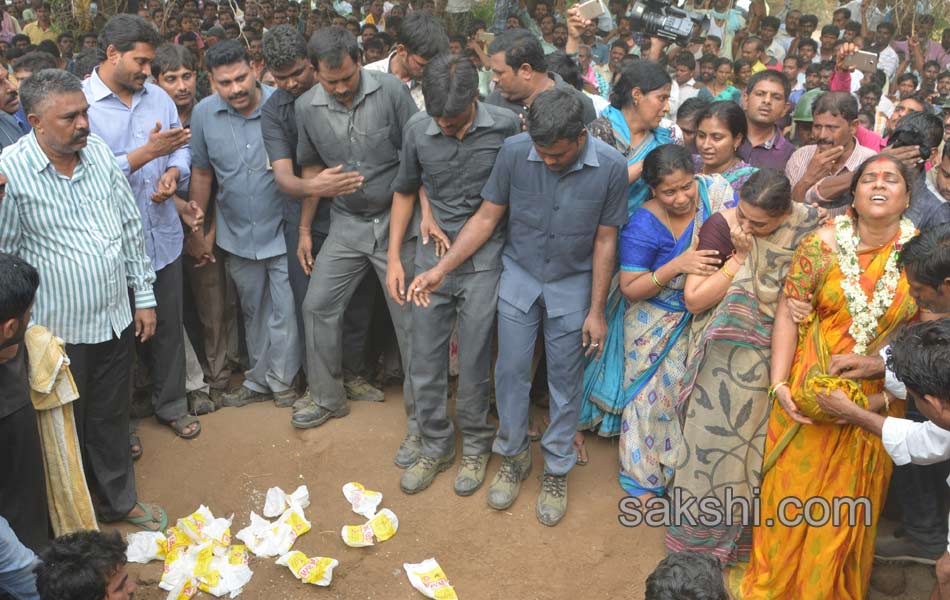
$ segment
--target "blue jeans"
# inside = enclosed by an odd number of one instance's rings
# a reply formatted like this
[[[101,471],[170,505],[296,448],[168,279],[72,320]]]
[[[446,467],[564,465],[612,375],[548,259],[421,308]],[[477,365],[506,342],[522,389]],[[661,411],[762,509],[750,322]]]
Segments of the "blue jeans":
[[[20,542],[6,520],[0,515],[0,591],[9,594],[16,600],[39,600],[33,570],[37,560],[35,554]]]

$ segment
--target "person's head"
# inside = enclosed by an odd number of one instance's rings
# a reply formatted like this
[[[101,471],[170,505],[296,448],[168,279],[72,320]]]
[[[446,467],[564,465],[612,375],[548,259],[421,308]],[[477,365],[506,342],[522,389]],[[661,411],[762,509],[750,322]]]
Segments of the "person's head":
[[[744,232],[757,237],[766,237],[775,231],[785,220],[792,210],[792,195],[791,184],[783,172],[772,169],[761,169],[751,175],[740,189],[736,212],[737,221]]]
[[[611,90],[610,101],[614,108],[630,112],[643,124],[645,129],[652,129],[658,127],[661,120],[670,110],[671,79],[667,72],[656,62],[641,60],[624,67],[619,78]]]
[[[797,55],[787,55],[783,60],[782,72],[784,73],[790,82],[795,82],[797,79],[800,72],[805,65],[803,60]]]
[[[713,102],[706,107],[697,119],[695,144],[705,169],[708,173],[721,172],[736,159],[738,149],[747,135],[747,123],[746,116],[741,107],[734,102],[728,100]]]
[[[854,42],[855,39],[861,35],[862,29],[861,23],[854,21],[850,21],[843,27],[842,38],[844,42]]]
[[[585,129],[583,104],[577,94],[571,90],[555,87],[538,94],[529,108],[526,123],[528,132],[532,140],[536,153],[551,171],[562,172],[576,162],[587,141],[587,134]]]
[[[811,64],[818,51],[818,47],[817,42],[809,38],[809,39],[800,40],[798,49],[799,55],[806,64]]]
[[[512,102],[520,102],[534,94],[539,80],[546,76],[546,65],[543,50],[538,39],[526,30],[516,29],[507,31],[498,36],[489,44],[487,52],[496,88],[504,98]]]
[[[921,39],[929,40],[932,35],[935,22],[934,16],[930,14],[921,14],[917,20],[917,36]]]
[[[365,41],[374,37],[378,34],[378,30],[376,26],[370,23],[364,23],[360,29],[360,36],[361,42],[365,43]]]
[[[777,34],[781,24],[780,20],[776,17],[772,16],[761,17],[759,24],[759,32],[758,34],[766,45],[767,46],[771,44]]]
[[[896,225],[909,205],[914,185],[915,173],[902,162],[886,155],[882,154],[866,160],[856,169],[851,181],[850,189],[852,200],[852,210],[857,219],[880,226]]]
[[[794,9],[787,12],[786,15],[784,24],[787,35],[794,36],[798,34],[799,25],[802,14],[799,10]]]
[[[14,60],[12,64],[15,78],[21,83],[34,73],[47,69],[55,69],[59,67],[58,62],[55,57],[45,52],[39,51],[31,51]]]
[[[927,60],[923,66],[922,77],[923,81],[922,86],[928,88],[928,92],[933,87],[940,71],[940,63],[934,60]]]
[[[49,4],[43,3],[34,9],[34,13],[38,22],[44,26],[48,26],[50,24],[50,20],[51,12]]]
[[[61,58],[61,55],[58,47],[56,43],[51,40],[42,40],[37,46],[37,50],[48,54],[58,59]]]
[[[833,147],[844,147],[846,156],[853,149],[854,137],[857,127],[858,104],[854,96],[846,92],[826,92],[813,104],[813,135],[819,151],[826,151]]]
[[[467,39],[464,35],[456,34],[449,36],[449,53],[454,54],[462,54],[467,46]]]
[[[741,58],[733,62],[733,80],[736,87],[740,89],[745,89],[752,74],[752,62]]]
[[[643,162],[642,177],[651,190],[652,196],[670,216],[682,216],[694,213],[699,195],[692,158],[689,152],[685,147],[673,144],[664,144],[649,152]]]
[[[684,85],[692,78],[696,68],[696,62],[694,56],[688,52],[679,52],[674,59],[673,63],[675,71],[675,79],[679,85]]]
[[[407,15],[404,7],[399,4],[394,4],[390,10],[389,17],[390,19],[394,17],[403,18]]]
[[[568,36],[568,26],[564,23],[556,23],[553,29],[552,36],[552,43],[557,49],[564,50]]]
[[[935,155],[937,149],[943,140],[943,123],[941,119],[928,111],[914,111],[903,116],[897,122],[895,131],[891,133],[888,141],[889,145],[896,144],[898,147],[910,143],[919,147],[922,158],[918,160],[918,170],[922,171],[925,166],[925,159]]]
[[[741,49],[741,58],[753,64],[757,62],[763,62],[766,47],[762,39],[755,37],[751,37],[743,42]]]
[[[819,22],[817,15],[811,14],[803,14],[799,20],[798,27],[798,37],[800,41],[804,41],[806,39],[810,39],[817,27]]]
[[[350,106],[360,85],[360,63],[359,48],[354,36],[345,29],[335,28],[324,28],[315,33],[308,43],[308,53],[311,63],[317,71],[318,79],[326,93],[345,106]]]
[[[828,52],[833,49],[840,36],[840,28],[835,25],[827,25],[822,27],[820,37],[821,47],[824,52]]]
[[[236,111],[241,113],[253,110],[259,99],[257,92],[257,82],[254,72],[251,68],[246,48],[240,42],[233,40],[227,40],[215,45],[205,53],[205,66],[216,91],[222,99]]]
[[[699,61],[699,80],[705,84],[709,84],[716,79],[716,70],[718,61],[723,60],[712,54],[704,54]],[[731,60],[730,62],[730,77],[731,75]]]
[[[718,560],[707,554],[695,552],[677,552],[666,556],[646,580],[645,600],[729,600],[729,595],[725,588]]]
[[[912,73],[904,73],[897,78],[897,88],[899,97],[902,98],[912,95],[916,90],[918,86],[918,78]]]
[[[898,257],[899,265],[906,274],[911,295],[920,307],[931,312],[942,313],[950,313],[950,224],[942,224],[923,231],[909,241],[902,247]]]
[[[950,201],[950,144],[945,143],[940,161],[934,165],[935,181],[937,188],[944,201]]]
[[[820,87],[826,91],[830,91],[830,84],[834,73],[835,67],[834,63],[831,61],[826,62],[821,62],[819,71]]]
[[[34,267],[13,255],[0,253],[0,365],[16,357],[30,319],[31,309],[39,283],[39,276]]]
[[[11,115],[17,112],[20,107],[20,102],[16,84],[11,79],[9,73],[5,70],[0,69],[0,110]]]
[[[861,111],[869,111],[876,112],[876,109],[880,101],[882,93],[881,89],[873,85],[863,85],[858,89],[857,94]]]
[[[888,133],[896,130],[898,122],[904,117],[914,112],[920,112],[929,110],[926,101],[916,93],[912,93],[901,99],[895,106],[884,127]]]
[[[310,89],[315,84],[316,79],[313,67],[308,57],[306,40],[297,28],[291,25],[281,25],[268,30],[263,39],[262,52],[265,64],[271,73],[277,87],[297,97]]]
[[[806,68],[805,74],[806,73],[804,85],[805,90],[808,91],[815,89],[819,89],[821,86],[821,66],[812,62]]]
[[[448,51],[449,44],[447,35],[440,19],[427,12],[415,11],[406,17],[400,29],[396,47],[396,54],[402,58],[411,77],[415,79],[421,78],[423,69],[428,62],[440,54]]]
[[[708,54],[718,56],[721,50],[722,42],[721,37],[714,35],[707,35],[704,40],[702,49],[703,55]]]
[[[942,429],[950,429],[950,371],[946,367],[950,358],[950,318],[904,325],[889,342],[887,366],[907,388],[908,396],[923,416]],[[942,249],[946,267],[947,246],[945,239]]]
[[[15,34],[11,40],[13,47],[21,50],[25,50],[30,44],[30,39],[27,35],[23,34]]]
[[[520,17],[516,14],[511,14],[506,18],[505,25],[505,30],[522,29],[524,28]]]
[[[92,49],[98,48],[98,35],[94,33],[85,33],[80,37],[81,47],[84,49],[94,48]]]
[[[157,49],[151,67],[153,79],[173,100],[179,109],[190,107],[195,101],[198,61],[192,52],[182,46],[171,44],[165,44]]]
[[[833,13],[832,24],[839,30],[844,28],[847,23],[851,20],[851,11],[847,8],[838,8]]]
[[[941,71],[937,77],[936,84],[936,88],[939,95],[944,98],[950,95],[950,71]]]
[[[894,25],[888,22],[880,22],[876,28],[874,38],[875,44],[879,47],[883,48],[890,44],[893,39],[895,31]]]
[[[698,118],[709,104],[709,102],[697,96],[695,96],[685,100],[678,108],[676,116],[676,123],[683,135],[683,142],[693,155],[699,152],[696,147],[696,137],[698,122]]]
[[[151,74],[151,63],[154,58],[156,49],[162,42],[160,35],[153,25],[141,17],[125,14],[120,14],[111,18],[102,29],[99,39],[100,57],[101,61],[99,73],[105,83],[111,87],[118,87],[133,93],[142,89]]]
[[[370,64],[386,57],[386,49],[382,40],[378,37],[374,37],[363,43],[363,64]]]
[[[75,41],[71,32],[62,32],[57,37],[57,43],[61,56],[65,58],[72,58]]]
[[[561,77],[565,83],[579,90],[583,90],[583,81],[580,74],[580,68],[578,62],[559,50],[546,55],[545,59],[549,73],[555,73]]]
[[[36,569],[36,585],[41,598],[60,600],[132,600],[137,587],[135,581],[126,571],[126,545],[118,532],[80,531],[56,538],[41,555],[39,564]]]
[[[758,126],[772,126],[784,116],[790,107],[788,100],[790,89],[790,80],[783,72],[768,69],[755,74],[750,79],[746,90],[743,94],[743,102],[749,121]]]
[[[534,19],[537,21],[550,14],[550,9],[549,5],[545,2],[540,1],[535,4]]]
[[[593,60],[591,46],[584,44],[579,44],[578,49],[577,61],[581,70],[586,74],[591,67]]]
[[[617,73],[622,69],[623,59],[628,55],[628,50],[625,42],[618,40],[611,44],[609,52],[609,67],[612,73]]]
[[[553,33],[553,29],[556,22],[555,17],[551,14],[544,14],[540,19],[538,23],[541,32],[543,36],[547,36]]]
[[[75,56],[73,73],[81,79],[89,78],[94,70],[99,64],[97,49],[83,49]]]
[[[474,117],[479,91],[478,71],[468,58],[460,54],[443,54],[430,61],[423,73],[422,82],[422,89],[425,100],[427,113],[433,118],[444,135],[454,138]]]
[[[73,156],[86,146],[89,133],[88,104],[82,89],[81,81],[75,76],[67,72],[53,68],[35,72],[21,83],[19,91],[22,107],[41,147],[46,154],[58,158]]]

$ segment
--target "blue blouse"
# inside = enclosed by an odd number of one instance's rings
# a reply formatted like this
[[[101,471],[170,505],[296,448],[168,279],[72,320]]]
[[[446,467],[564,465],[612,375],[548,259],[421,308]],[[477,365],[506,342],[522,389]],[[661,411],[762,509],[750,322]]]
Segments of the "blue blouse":
[[[694,225],[692,221],[676,241],[669,230],[650,210],[641,207],[635,211],[620,233],[620,270],[633,272],[654,271],[683,253],[691,243]]]

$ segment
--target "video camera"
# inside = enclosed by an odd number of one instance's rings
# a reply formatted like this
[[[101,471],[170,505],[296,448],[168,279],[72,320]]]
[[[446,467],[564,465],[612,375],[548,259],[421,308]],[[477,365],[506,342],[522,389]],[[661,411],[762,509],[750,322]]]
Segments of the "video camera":
[[[706,17],[673,6],[663,0],[637,0],[632,7],[630,16],[633,29],[641,31],[645,36],[655,36],[685,46],[691,38],[694,25],[702,26]]]

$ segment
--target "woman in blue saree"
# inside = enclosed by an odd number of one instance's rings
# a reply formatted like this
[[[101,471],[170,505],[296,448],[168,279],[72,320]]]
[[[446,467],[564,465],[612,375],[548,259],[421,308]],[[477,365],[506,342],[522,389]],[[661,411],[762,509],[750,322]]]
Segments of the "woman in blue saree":
[[[625,67],[612,91],[611,104],[588,128],[592,134],[616,148],[626,156],[628,161],[628,215],[633,214],[649,196],[649,189],[641,177],[644,157],[657,147],[672,143],[681,143],[673,128],[660,126],[661,120],[669,111],[671,78],[656,62],[639,61]],[[614,437],[620,434],[620,420],[624,399],[623,373],[624,369],[623,320],[626,304],[619,290],[619,277],[615,277],[609,294],[606,313],[608,332],[604,350],[599,360],[592,357],[585,370],[584,390],[579,425],[579,431],[595,431],[603,437]],[[586,463],[586,452],[583,447],[583,434],[579,432],[574,444],[578,447],[578,460],[580,464]]]
[[[695,174],[692,158],[685,148],[668,144],[654,150],[644,160],[642,177],[651,191],[651,198],[631,216],[620,237],[620,291],[630,304],[624,315],[624,397],[619,448],[621,464],[620,483],[627,493],[644,501],[650,496],[663,494],[683,456],[684,445],[679,415],[679,387],[685,373],[691,315],[686,309],[683,291],[687,274],[713,274],[722,260],[716,250],[697,250],[695,246],[701,225],[733,198],[730,184],[718,174],[709,175]]]

